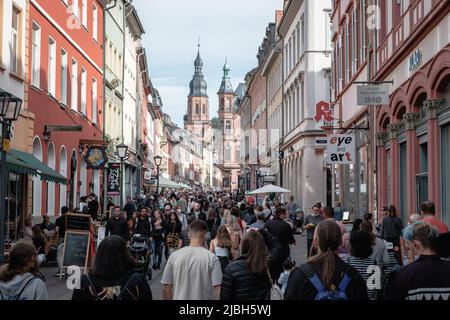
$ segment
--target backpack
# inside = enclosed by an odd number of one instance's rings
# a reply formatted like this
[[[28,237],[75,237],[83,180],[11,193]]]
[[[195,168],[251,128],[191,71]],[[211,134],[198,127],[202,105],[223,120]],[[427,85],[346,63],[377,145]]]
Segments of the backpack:
[[[134,280],[137,274],[138,273],[135,273],[130,276],[126,283],[121,289],[116,299],[118,300],[122,300],[125,292],[128,291],[130,295],[135,299],[133,300],[139,300],[139,292],[137,297],[132,294],[128,289],[128,287],[132,280]],[[93,295],[95,300],[101,300],[108,299],[106,294],[103,296],[96,291],[95,286],[92,281],[88,273],[87,272],[86,277],[90,285],[91,291]],[[108,288],[103,288],[106,289]]]
[[[317,291],[317,296],[316,294],[315,300],[348,300],[348,295],[347,297],[346,290],[351,282],[351,278],[347,272],[345,272],[344,276],[341,281],[338,287],[338,291],[332,291],[325,287],[325,286],[322,282],[319,277],[314,271],[309,264],[303,264],[298,267],[302,272],[305,276],[311,283]]]
[[[273,281],[269,270],[267,272],[268,278],[269,278],[271,283],[271,287],[268,293],[267,300],[277,301],[284,300],[284,295],[281,289],[276,282]]]

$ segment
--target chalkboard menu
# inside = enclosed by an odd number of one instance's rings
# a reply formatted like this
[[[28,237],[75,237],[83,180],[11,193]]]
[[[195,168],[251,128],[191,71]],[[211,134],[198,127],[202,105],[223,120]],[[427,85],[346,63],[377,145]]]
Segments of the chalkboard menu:
[[[66,214],[66,229],[69,230],[74,230],[89,231],[90,229],[91,217],[90,215],[78,214]]]
[[[87,268],[90,239],[90,234],[86,232],[67,231],[65,237],[64,248],[63,261],[62,263],[63,267],[76,266],[83,268]]]

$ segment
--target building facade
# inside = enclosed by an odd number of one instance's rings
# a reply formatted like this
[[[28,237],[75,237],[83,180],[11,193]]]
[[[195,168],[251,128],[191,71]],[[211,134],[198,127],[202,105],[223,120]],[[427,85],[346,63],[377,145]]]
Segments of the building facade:
[[[103,145],[103,122],[102,118],[103,76],[103,8],[105,3],[100,1],[65,1],[31,0],[28,24],[30,33],[28,45],[30,83],[28,94],[28,105],[31,112],[35,114],[33,156],[68,180],[68,184],[41,181],[38,177],[33,177],[33,200],[32,212],[36,217],[43,214],[58,215],[61,207],[66,205],[73,208],[78,207],[80,197],[94,192],[98,195],[101,189],[102,170],[88,170],[84,158],[87,147],[98,144]],[[79,126],[82,131],[70,132],[51,131],[48,126],[54,125],[68,127]]]
[[[293,195],[301,208],[306,212],[318,201],[326,204],[330,202],[327,196],[327,174],[328,170],[325,161],[325,147],[316,144],[316,139],[326,136],[320,124],[314,120],[316,104],[322,101],[329,101],[331,68],[330,45],[330,19],[328,11],[331,7],[331,0],[291,0],[285,2],[283,17],[277,30],[283,41],[283,99],[281,151],[285,154],[282,161],[281,178],[282,186],[292,191],[286,196]]]
[[[221,85],[218,92],[219,106],[218,112],[219,130],[217,137],[215,140],[215,150],[220,150],[219,159],[219,168],[224,176],[223,181],[223,186],[224,190],[232,191],[238,189],[238,172],[240,168],[239,162],[240,126],[241,119],[234,108],[235,96],[230,76],[230,68],[226,61],[223,70],[223,76]]]
[[[381,5],[381,27],[375,38],[378,50],[375,50],[374,81],[393,80],[393,84],[390,88],[390,104],[377,108],[376,119],[377,180],[378,184],[377,197],[379,206],[394,204],[405,222],[410,214],[419,212],[420,203],[428,199],[436,203],[437,215],[449,225],[450,219],[450,204],[448,197],[450,186],[450,154],[449,149],[450,127],[449,123],[450,107],[450,35],[448,31],[450,23],[450,4],[446,1],[420,0],[395,2],[389,1]]]

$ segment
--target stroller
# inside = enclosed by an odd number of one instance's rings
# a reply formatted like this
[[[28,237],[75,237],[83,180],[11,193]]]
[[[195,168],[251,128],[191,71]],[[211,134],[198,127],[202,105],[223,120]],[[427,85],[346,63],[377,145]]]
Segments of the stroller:
[[[152,272],[151,268],[149,268],[151,260],[151,249],[148,244],[149,241],[147,237],[139,234],[135,234],[131,239],[130,244],[130,254],[133,259],[136,263],[136,272],[148,277],[148,281],[152,279]]]

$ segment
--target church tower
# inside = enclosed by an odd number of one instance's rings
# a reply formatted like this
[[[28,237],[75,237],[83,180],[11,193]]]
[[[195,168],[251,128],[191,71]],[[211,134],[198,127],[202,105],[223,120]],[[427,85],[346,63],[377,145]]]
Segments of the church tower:
[[[230,68],[226,60],[223,69],[223,76],[221,85],[219,90],[217,93],[219,100],[219,108],[218,112],[219,128],[222,133],[222,139],[221,154],[219,160],[219,167],[223,175],[223,188],[228,191],[238,189],[238,172],[240,168],[238,156],[240,124],[240,118],[234,109],[234,104],[236,96],[232,86],[230,75]]]
[[[200,55],[200,45],[199,43],[197,56],[194,62],[195,71],[189,86],[190,90],[188,97],[187,112],[184,118],[185,129],[190,133],[194,147],[193,165],[192,169],[194,172],[194,181],[201,184],[206,185],[210,184],[212,158],[210,154],[211,138],[211,125],[209,115],[209,98],[207,94],[207,84],[204,78],[203,71],[203,61]]]

